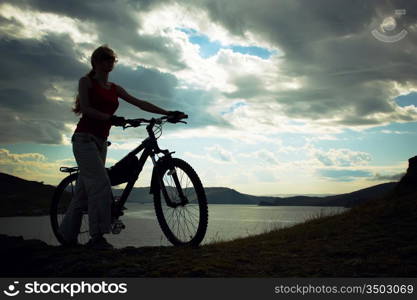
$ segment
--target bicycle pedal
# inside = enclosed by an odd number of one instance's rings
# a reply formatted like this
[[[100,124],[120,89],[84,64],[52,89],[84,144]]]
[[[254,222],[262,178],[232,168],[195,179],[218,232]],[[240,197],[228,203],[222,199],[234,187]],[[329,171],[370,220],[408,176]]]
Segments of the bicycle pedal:
[[[126,228],[126,227],[123,223],[122,221],[117,219],[117,221],[116,219],[112,225],[112,233],[115,234],[119,234],[122,230]]]

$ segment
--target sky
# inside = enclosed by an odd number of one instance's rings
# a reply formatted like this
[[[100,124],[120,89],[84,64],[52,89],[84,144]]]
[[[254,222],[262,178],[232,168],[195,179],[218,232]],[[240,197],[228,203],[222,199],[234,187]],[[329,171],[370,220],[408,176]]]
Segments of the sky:
[[[0,8],[0,171],[27,179],[56,185],[65,175],[59,172],[59,166],[75,166],[70,139],[79,118],[70,111],[77,93],[78,80],[90,70],[90,54],[100,45],[106,44],[116,52],[119,61],[110,75],[110,80],[122,86],[131,94],[168,110],[181,110],[189,115],[188,124],[167,124],[159,141],[161,147],[175,151],[174,155],[189,162],[200,176],[205,186],[223,186],[254,195],[301,194],[332,194],[348,192],[381,183],[398,180],[406,170],[409,159],[417,154],[417,6],[416,1],[346,0],[195,0],[191,1],[151,0],[81,0],[61,1],[29,0],[2,1]],[[108,153],[107,166],[111,166],[147,137],[144,128],[128,129],[112,128],[109,139],[112,143]],[[116,114],[128,118],[155,117],[121,100]],[[136,185],[148,187],[152,165],[148,162]]]

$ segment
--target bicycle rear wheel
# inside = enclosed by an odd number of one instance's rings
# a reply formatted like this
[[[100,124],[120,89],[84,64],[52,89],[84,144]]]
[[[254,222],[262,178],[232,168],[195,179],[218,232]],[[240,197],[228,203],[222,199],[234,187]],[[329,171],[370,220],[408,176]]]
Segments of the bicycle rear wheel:
[[[207,201],[204,189],[197,174],[189,164],[180,159],[173,158],[169,161],[165,161],[162,165],[158,166],[158,173],[160,177],[158,185],[154,191],[154,205],[157,218],[162,230],[167,238],[173,245],[178,246],[185,245],[198,246],[204,238],[207,229],[208,221],[208,210]],[[162,190],[165,189],[166,193]]]
[[[76,182],[78,178],[78,173],[73,173],[75,174],[70,175],[63,179],[56,189],[53,196],[51,205],[50,210],[50,219],[52,228],[55,235],[60,244],[65,245],[69,242],[65,240],[60,230],[60,226],[64,218],[68,208],[73,198],[74,198]],[[80,230],[78,236],[78,244],[85,244],[89,240],[89,236],[88,215],[87,207],[80,210],[81,216],[81,225]]]

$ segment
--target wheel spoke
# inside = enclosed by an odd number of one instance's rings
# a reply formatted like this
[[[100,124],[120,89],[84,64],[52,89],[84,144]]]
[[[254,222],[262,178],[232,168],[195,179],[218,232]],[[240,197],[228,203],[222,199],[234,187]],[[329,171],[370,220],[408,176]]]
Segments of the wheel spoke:
[[[185,226],[187,229],[188,236],[192,237],[194,234],[195,231],[196,233],[195,227],[191,221],[187,218],[186,214],[186,210],[184,208],[182,209],[183,213],[185,222],[184,221]],[[192,225],[189,228],[188,224]]]
[[[188,207],[185,207],[185,208],[189,214],[195,217],[195,219],[196,217],[198,221],[199,216],[198,216],[192,212],[188,210]]]
[[[173,219],[174,211],[174,209],[170,208],[166,208],[166,211],[170,210],[171,211],[171,215],[169,217],[168,215],[168,219],[167,222],[168,220],[170,224]]]
[[[184,218],[186,222],[185,223],[188,229],[188,227],[187,223],[189,223],[195,228],[193,229],[197,229],[197,228],[193,222],[191,222],[186,218]],[[188,214],[188,210],[185,206],[184,209],[184,214],[185,214],[186,209]],[[189,231],[191,232],[190,229]]]

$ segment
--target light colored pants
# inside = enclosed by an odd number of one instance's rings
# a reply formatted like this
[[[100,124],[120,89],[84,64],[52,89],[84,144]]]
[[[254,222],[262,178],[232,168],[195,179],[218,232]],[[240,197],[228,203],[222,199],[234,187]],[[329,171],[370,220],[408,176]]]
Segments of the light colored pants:
[[[88,210],[89,232],[91,236],[109,233],[111,229],[111,205],[113,197],[112,193],[110,180],[105,167],[105,163],[107,151],[107,142],[87,133],[74,133],[72,139],[73,151],[79,170],[79,177],[76,184],[73,198],[68,208],[65,216],[60,226],[60,230],[65,240],[69,241],[75,241],[80,230],[82,217],[82,212],[87,206]]]

